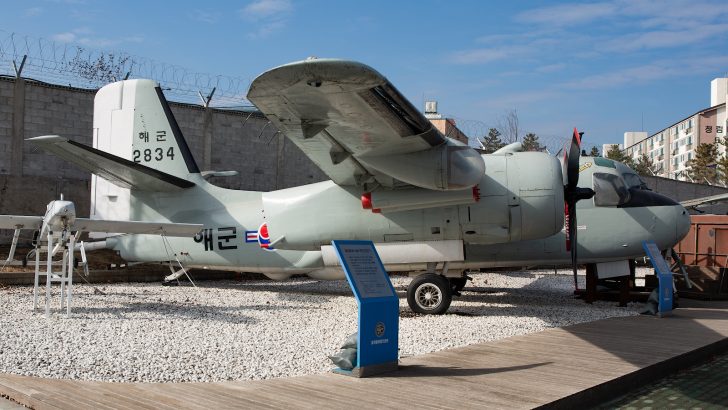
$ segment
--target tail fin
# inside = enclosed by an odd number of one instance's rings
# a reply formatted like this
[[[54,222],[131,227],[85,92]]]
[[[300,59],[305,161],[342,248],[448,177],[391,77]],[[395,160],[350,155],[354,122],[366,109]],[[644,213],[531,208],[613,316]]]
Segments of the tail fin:
[[[128,80],[110,84],[102,88],[97,92],[94,103],[93,134],[93,147],[97,149],[154,169],[178,178],[189,180],[192,175],[200,172],[159,85],[151,80]],[[95,219],[109,219],[128,220],[133,216],[139,220],[140,215],[133,215],[132,202],[138,195],[135,191],[125,188],[96,175],[92,175],[91,217]]]
[[[151,80],[128,80],[107,85],[98,91],[94,104],[94,147],[101,150],[180,178],[200,172],[159,85]]]

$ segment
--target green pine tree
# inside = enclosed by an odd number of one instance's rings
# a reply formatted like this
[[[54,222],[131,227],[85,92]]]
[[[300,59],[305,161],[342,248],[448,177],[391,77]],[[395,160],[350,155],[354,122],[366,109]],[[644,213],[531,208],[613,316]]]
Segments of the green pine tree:
[[[522,146],[524,151],[541,151],[545,148],[539,143],[539,138],[536,134],[528,132],[525,136],[522,142]]]
[[[610,147],[605,156],[605,157],[622,163],[634,169],[634,161],[619,148],[619,145],[615,144]]]
[[[635,164],[634,169],[639,175],[652,176],[656,175],[656,167],[650,157],[643,153]]]
[[[500,138],[501,133],[495,128],[490,128],[487,136],[483,138],[482,143],[484,149],[484,153],[489,154],[494,152],[501,148],[505,145]]]
[[[725,148],[725,154],[719,157],[717,161],[717,166],[716,168],[718,181],[724,185],[728,185],[728,138],[724,138],[716,141]]]
[[[718,149],[715,143],[701,143],[694,149],[694,157],[686,163],[688,176],[697,183],[708,183],[713,184],[717,181],[718,175],[717,167],[718,165]]]

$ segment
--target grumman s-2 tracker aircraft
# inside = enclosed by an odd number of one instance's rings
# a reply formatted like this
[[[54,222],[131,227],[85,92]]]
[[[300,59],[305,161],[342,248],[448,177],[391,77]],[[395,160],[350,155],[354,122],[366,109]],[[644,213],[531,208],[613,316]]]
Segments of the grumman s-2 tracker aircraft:
[[[312,59],[275,68],[254,79],[248,97],[268,119],[325,172],[332,180],[270,192],[254,192],[223,189],[205,181],[214,171],[201,172],[193,158],[159,86],[151,80],[130,80],[110,84],[99,90],[94,103],[94,148],[57,136],[31,138],[35,144],[94,173],[92,181],[92,218],[164,221],[176,223],[203,223],[204,229],[193,238],[167,238],[184,266],[264,273],[273,279],[285,279],[296,273],[319,279],[344,278],[329,241],[337,239],[374,240],[388,271],[420,271],[406,290],[410,307],[420,313],[444,313],[450,305],[452,295],[466,284],[465,270],[501,266],[570,263],[587,263],[617,260],[642,255],[641,240],[654,240],[662,250],[671,247],[683,237],[689,225],[687,213],[678,203],[643,188],[635,172],[611,160],[580,159],[580,135],[575,131],[564,162],[542,152],[521,152],[517,144],[490,155],[481,155],[471,148],[445,137],[377,71],[355,61]],[[162,238],[148,235],[122,235],[105,238],[105,247],[118,251],[127,261],[161,262],[169,260]],[[577,227],[576,210],[587,222]],[[567,249],[567,236],[574,245]]]

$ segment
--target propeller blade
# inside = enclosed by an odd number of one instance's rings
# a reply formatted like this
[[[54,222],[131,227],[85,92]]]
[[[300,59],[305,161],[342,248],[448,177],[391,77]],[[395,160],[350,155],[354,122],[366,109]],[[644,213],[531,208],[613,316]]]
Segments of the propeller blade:
[[[575,289],[578,290],[577,271],[577,227],[576,204],[579,200],[589,198],[595,194],[590,188],[578,188],[581,147],[581,139],[582,135],[575,126],[572,136],[571,144],[567,152],[564,153],[563,170],[564,181],[565,219],[567,225],[566,234],[566,243],[567,249],[571,254],[571,261],[573,272]]]
[[[571,244],[570,248],[571,252],[571,259],[574,281],[575,290],[578,290],[577,269],[577,230],[578,232],[576,209],[576,202],[569,205],[569,236]]]
[[[575,189],[578,183],[579,173],[579,163],[581,151],[581,135],[575,127],[574,129],[567,159],[567,185],[570,191],[571,190]]]

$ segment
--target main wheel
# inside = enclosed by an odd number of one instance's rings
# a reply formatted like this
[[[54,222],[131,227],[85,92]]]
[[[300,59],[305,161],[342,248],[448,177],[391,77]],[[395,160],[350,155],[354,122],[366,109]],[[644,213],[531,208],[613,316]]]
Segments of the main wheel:
[[[454,294],[463,290],[467,282],[468,278],[469,277],[454,277],[452,278],[448,278],[449,281],[451,286],[451,290],[453,294]]]
[[[408,304],[413,311],[417,313],[430,314],[442,314],[446,312],[450,305],[452,300],[452,292],[450,283],[448,279],[440,275],[429,273],[416,276],[411,282],[407,290],[407,296]]]

